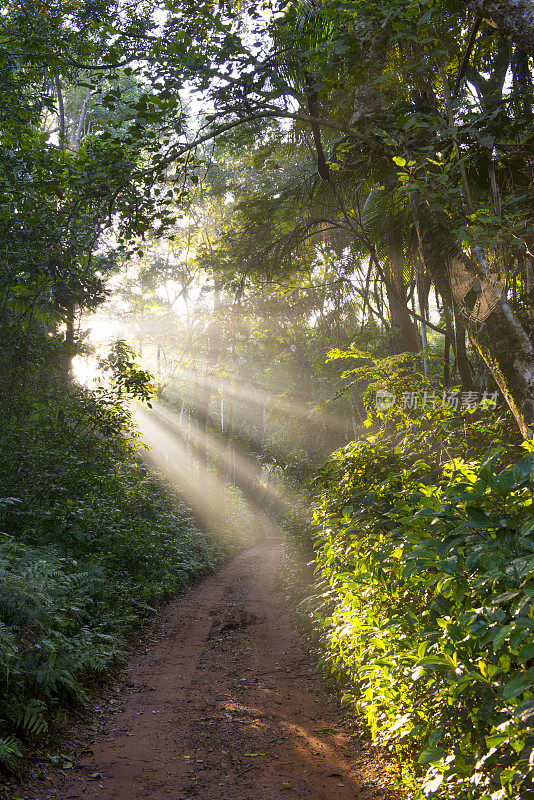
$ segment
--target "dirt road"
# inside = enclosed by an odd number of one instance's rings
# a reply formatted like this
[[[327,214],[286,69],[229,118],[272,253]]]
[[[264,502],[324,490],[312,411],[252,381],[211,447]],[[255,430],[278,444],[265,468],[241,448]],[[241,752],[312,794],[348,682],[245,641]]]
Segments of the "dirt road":
[[[281,544],[275,540],[248,550],[183,598],[170,605],[151,627],[142,647],[131,655],[122,686],[108,692],[94,723],[78,730],[71,746],[73,769],[44,773],[23,796],[37,800],[81,798],[85,800],[180,800],[193,797],[202,800],[348,800],[386,797],[384,768],[358,735],[343,723],[307,662],[303,645],[279,585],[278,572]]]

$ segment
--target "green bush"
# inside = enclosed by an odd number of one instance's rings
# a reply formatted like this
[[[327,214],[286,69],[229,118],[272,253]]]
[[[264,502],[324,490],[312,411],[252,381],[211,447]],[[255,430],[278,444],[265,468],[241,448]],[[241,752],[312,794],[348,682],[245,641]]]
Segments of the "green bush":
[[[496,449],[483,459],[467,463],[458,458],[441,465],[435,455],[454,443],[429,432],[447,428],[443,413],[430,412],[392,439],[383,433],[352,444],[334,454],[315,483],[316,565],[322,580],[322,600],[315,604],[315,626],[321,641],[324,669],[343,686],[343,702],[352,704],[364,715],[376,740],[389,747],[399,759],[411,797],[526,799],[534,790],[534,516],[533,512],[534,446],[526,442],[527,454],[506,466],[504,448]],[[491,425],[479,421],[480,434]]]
[[[130,634],[152,610],[151,605],[169,597],[212,568],[223,551],[194,526],[187,509],[170,496],[137,456],[135,441],[119,433],[127,419],[119,409],[84,391],[74,389],[69,393],[55,393],[34,403],[30,414],[4,423],[0,436],[0,447],[9,457],[0,461],[0,767],[15,770],[25,743],[45,735],[50,722],[61,708],[85,702],[89,683],[106,675],[123,655]]]

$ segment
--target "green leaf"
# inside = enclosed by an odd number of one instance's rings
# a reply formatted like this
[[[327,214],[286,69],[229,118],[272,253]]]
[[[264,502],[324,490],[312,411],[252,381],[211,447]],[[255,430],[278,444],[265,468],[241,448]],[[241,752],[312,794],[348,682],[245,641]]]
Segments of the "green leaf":
[[[516,658],[517,663],[522,664],[527,661],[534,659],[534,643],[527,643],[520,648],[518,654]]]
[[[529,453],[517,461],[513,466],[513,473],[518,485],[522,484],[531,480],[534,478],[534,453]]]
[[[526,700],[520,703],[514,711],[514,716],[521,720],[524,723],[530,722],[530,720],[534,720],[534,697]]]
[[[529,689],[532,689],[534,680],[534,667],[533,667],[525,673],[518,674],[507,683],[503,691],[503,697],[507,700],[517,697]]]
[[[419,764],[423,765],[440,762],[446,755],[446,751],[440,748],[433,747],[424,750],[420,755],[418,759]]]

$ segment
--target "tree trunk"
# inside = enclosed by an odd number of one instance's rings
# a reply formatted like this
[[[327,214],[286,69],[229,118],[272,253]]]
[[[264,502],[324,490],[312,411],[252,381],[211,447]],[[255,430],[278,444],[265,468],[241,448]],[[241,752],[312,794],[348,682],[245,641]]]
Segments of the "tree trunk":
[[[450,342],[449,333],[446,333],[444,339],[444,345],[443,360],[444,364],[443,369],[443,383],[444,387],[448,387],[450,382]]]
[[[72,360],[75,354],[74,340],[75,328],[75,310],[73,304],[69,304],[66,310],[66,328],[61,357],[60,370],[62,382],[66,385],[70,384],[72,380]]]
[[[466,329],[464,325],[462,317],[455,303],[453,303],[454,342],[455,360],[456,365],[463,389],[469,391],[473,389],[473,383],[471,367],[467,353],[466,344]]]
[[[234,438],[235,412],[235,398],[232,392],[228,397],[227,406],[228,405],[226,431],[227,429],[226,440],[226,454],[225,465],[226,463],[225,478],[226,482],[231,485],[235,485],[236,476],[235,475],[235,449]]]
[[[57,74],[54,78],[54,82],[55,86],[58,105],[59,127],[58,136],[59,145],[62,150],[65,150],[66,146],[66,122],[63,97],[60,78]]]
[[[508,37],[512,39],[526,53],[534,56],[534,3],[530,0],[467,0],[468,6],[477,14],[489,22],[492,23]]]
[[[524,437],[529,439],[534,433],[534,347],[507,300],[503,297],[499,300],[497,305],[484,325],[471,324],[468,328],[470,337],[485,361],[511,410]]]
[[[199,488],[207,492],[208,486],[208,426],[209,406],[211,395],[208,381],[207,380],[201,390],[198,415],[198,466]]]
[[[78,154],[82,141],[84,127],[87,108],[88,103],[91,95],[91,89],[89,86],[86,91],[85,97],[82,103],[81,109],[75,136],[75,150]]]
[[[388,281],[386,285],[386,290],[391,320],[391,349],[394,354],[406,352],[419,352],[417,332],[408,309],[406,293],[401,259],[394,243],[391,241],[389,249],[389,258],[387,266],[389,270]]]
[[[530,439],[534,431],[534,347],[494,277],[490,276],[481,258],[476,262],[465,254],[443,226],[439,225],[426,211],[422,199],[413,197],[410,202],[418,230],[421,252],[424,262],[445,302],[452,306],[465,326],[471,340],[484,360],[509,407],[523,436]],[[457,352],[457,359],[461,353],[461,346]]]
[[[386,290],[391,320],[391,332],[390,336],[391,350],[393,354],[397,354],[405,352],[412,352],[417,353],[419,349],[415,332],[407,307],[402,305],[391,291],[387,285]]]
[[[318,95],[315,80],[313,76],[308,72],[304,72],[304,79],[309,112],[311,119],[311,128],[317,155],[318,173],[323,180],[330,181],[329,167],[324,152],[320,126],[314,121],[319,115]]]
[[[416,273],[416,280],[419,311],[421,318],[421,335],[423,363],[423,371],[425,376],[429,375],[428,353],[429,351],[426,320],[429,320],[428,297],[431,281],[424,279],[427,277],[421,267],[420,258],[415,265]]]
[[[162,383],[161,360],[161,349],[159,341],[157,345],[156,360],[157,358],[156,364],[157,386],[157,399],[160,400],[162,399]]]
[[[208,490],[208,437],[209,405],[213,393],[211,377],[218,362],[222,332],[220,318],[221,308],[220,287],[215,284],[214,291],[213,314],[209,324],[208,335],[208,349],[204,383],[200,405],[199,422],[199,432],[200,436],[199,447],[199,481],[201,488]]]

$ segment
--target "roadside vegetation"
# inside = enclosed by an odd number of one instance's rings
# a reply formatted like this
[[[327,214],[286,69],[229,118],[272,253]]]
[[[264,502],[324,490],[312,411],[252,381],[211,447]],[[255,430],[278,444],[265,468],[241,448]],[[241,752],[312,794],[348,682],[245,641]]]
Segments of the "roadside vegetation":
[[[370,406],[368,435],[335,452],[307,488],[308,501],[313,507],[313,524],[305,528],[294,519],[286,569],[299,590],[293,594],[326,676],[336,685],[343,705],[356,711],[366,720],[373,738],[390,751],[402,791],[416,797],[529,797],[532,792],[532,756],[534,624],[534,533],[532,483],[534,476],[534,446],[519,440],[505,418],[491,417],[479,410],[459,414],[441,409],[379,413]],[[306,588],[301,562],[311,555],[317,578],[312,591]],[[404,379],[390,365],[388,388],[398,390]]]
[[[225,553],[225,546],[197,529],[190,512],[140,459],[140,446],[124,403],[128,395],[148,393],[147,373],[136,368],[123,344],[116,346],[110,359],[115,367],[114,380],[97,394],[73,387],[70,391],[50,389],[32,400],[31,407],[2,425],[0,445],[4,454],[0,468],[0,767],[8,772],[17,772],[28,746],[44,745],[48,729],[65,722],[68,709],[82,709],[95,685],[110,674],[124,656],[131,637],[160,604],[211,570]]]

